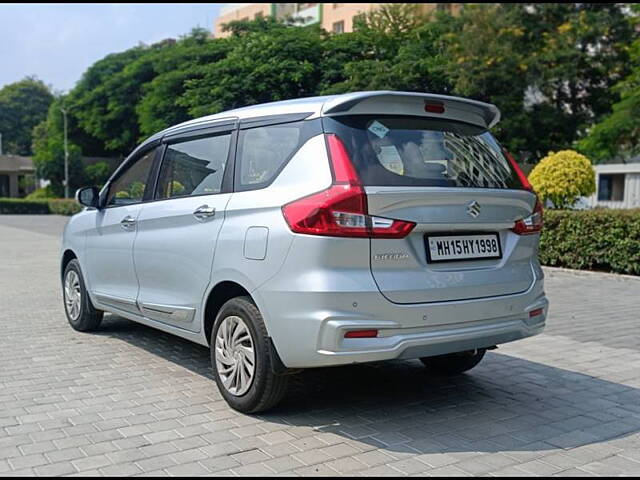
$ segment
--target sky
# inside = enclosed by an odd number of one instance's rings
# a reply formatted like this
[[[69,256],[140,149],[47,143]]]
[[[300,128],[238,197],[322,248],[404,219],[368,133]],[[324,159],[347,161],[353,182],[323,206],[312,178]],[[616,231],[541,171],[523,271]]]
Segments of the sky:
[[[57,92],[69,91],[89,66],[109,53],[123,51],[142,42],[148,44],[187,33],[194,27],[199,26],[210,31],[222,4],[164,4],[0,4],[0,87],[34,74]]]

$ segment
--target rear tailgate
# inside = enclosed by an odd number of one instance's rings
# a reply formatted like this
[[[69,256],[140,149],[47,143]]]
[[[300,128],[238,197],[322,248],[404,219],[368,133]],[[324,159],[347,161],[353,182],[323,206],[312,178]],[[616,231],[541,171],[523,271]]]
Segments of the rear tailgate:
[[[537,255],[538,235],[519,235],[511,231],[515,222],[532,215],[537,196],[523,188],[520,180],[498,144],[479,120],[477,104],[470,104],[470,123],[461,122],[461,103],[456,104],[456,119],[425,113],[425,100],[420,99],[420,108],[415,107],[415,98],[410,98],[405,106],[413,110],[411,115],[374,114],[375,104],[368,104],[366,113],[337,115],[322,119],[325,131],[339,136],[344,143],[366,191],[369,215],[414,222],[417,226],[403,239],[371,238],[371,272],[382,294],[392,302],[405,304],[452,301],[514,294],[527,290],[534,281],[532,258]],[[448,113],[446,101],[441,111]]]
[[[366,187],[369,211],[373,215],[417,222],[416,228],[405,239],[371,239],[371,270],[381,292],[391,301],[397,303],[424,303],[479,298],[519,293],[528,289],[534,281],[530,258],[535,255],[537,236],[521,236],[509,231],[516,220],[528,216],[534,208],[535,196],[527,191],[431,188]],[[477,248],[479,256],[485,254],[494,258],[478,259],[435,260],[427,254],[429,247],[428,240],[436,242],[441,239],[460,239],[468,243],[476,239],[491,238],[493,233],[497,233],[498,254]],[[450,247],[453,254],[456,246],[467,258],[475,244],[457,243]],[[481,211],[475,219],[467,211],[473,201]]]

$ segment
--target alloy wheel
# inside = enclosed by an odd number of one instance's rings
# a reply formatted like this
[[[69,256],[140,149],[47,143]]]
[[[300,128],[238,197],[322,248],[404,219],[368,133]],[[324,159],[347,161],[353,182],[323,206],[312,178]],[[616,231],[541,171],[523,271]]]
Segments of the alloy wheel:
[[[69,270],[66,277],[64,286],[65,298],[65,307],[70,318],[75,321],[79,317],[81,310],[81,304],[82,300],[81,295],[80,282],[78,274],[73,270]]]

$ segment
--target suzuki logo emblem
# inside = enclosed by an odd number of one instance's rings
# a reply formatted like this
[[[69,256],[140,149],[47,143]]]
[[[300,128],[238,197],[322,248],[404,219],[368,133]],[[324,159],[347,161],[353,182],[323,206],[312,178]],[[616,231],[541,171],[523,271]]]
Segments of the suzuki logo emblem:
[[[467,205],[467,212],[471,217],[475,218],[479,216],[481,211],[481,207],[479,203],[478,202],[474,200]]]

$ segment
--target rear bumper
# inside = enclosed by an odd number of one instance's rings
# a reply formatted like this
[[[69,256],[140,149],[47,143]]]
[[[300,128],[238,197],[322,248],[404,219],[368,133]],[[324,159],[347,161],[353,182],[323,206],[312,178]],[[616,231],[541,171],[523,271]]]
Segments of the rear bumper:
[[[521,339],[541,333],[545,325],[545,320],[543,316],[538,316],[533,323],[520,318],[498,319],[493,319],[483,322],[471,322],[471,324],[454,324],[443,327],[416,332],[395,332],[391,334],[382,330],[381,334],[385,336],[372,339],[366,347],[356,344],[361,343],[361,339],[343,339],[343,344],[350,343],[351,350],[321,350],[317,352],[330,360],[333,365],[394,359],[409,359],[439,355],[481,348],[486,348]]]
[[[532,336],[542,332],[548,311],[548,302],[543,290],[542,272],[536,269],[537,278],[527,291],[519,294],[463,301],[405,305],[391,303],[381,295],[374,284],[368,285],[364,275],[357,284],[369,290],[347,291],[284,291],[278,288],[279,283],[267,284],[252,293],[258,302],[274,344],[285,366],[291,368],[304,368],[350,364],[402,358],[409,359],[493,346]],[[356,329],[378,329],[377,338],[344,339],[344,332]],[[530,318],[529,312],[542,308],[543,313]]]

